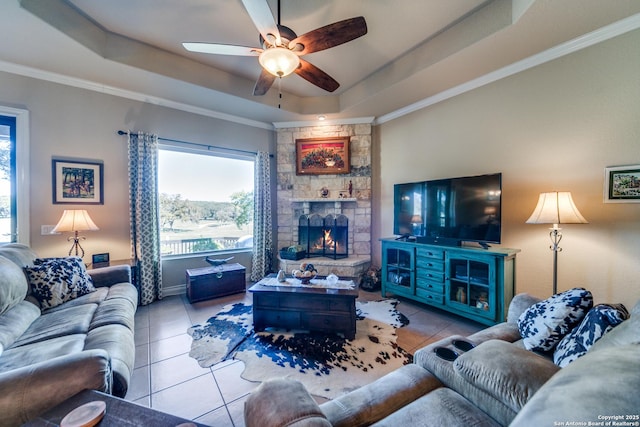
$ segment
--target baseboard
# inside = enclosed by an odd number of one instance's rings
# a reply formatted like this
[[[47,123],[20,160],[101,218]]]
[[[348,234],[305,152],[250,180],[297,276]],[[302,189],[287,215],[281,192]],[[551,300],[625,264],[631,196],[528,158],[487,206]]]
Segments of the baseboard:
[[[163,287],[162,291],[162,295],[166,297],[167,296],[172,296],[186,294],[186,284],[180,284],[182,285],[178,285],[169,287]]]

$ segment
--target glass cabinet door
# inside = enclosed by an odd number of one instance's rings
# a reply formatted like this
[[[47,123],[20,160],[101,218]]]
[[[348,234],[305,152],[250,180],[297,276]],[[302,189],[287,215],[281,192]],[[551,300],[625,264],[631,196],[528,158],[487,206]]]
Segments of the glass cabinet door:
[[[490,258],[485,261],[479,260],[476,256],[473,260],[463,257],[465,256],[451,256],[448,263],[449,269],[447,276],[447,305],[485,317],[493,318],[495,316],[496,302],[495,269],[494,260]]]
[[[412,277],[412,258],[409,251],[393,248],[389,248],[387,251],[387,281],[396,285],[403,286],[408,288],[411,287]]]
[[[408,247],[398,244],[391,243],[383,245],[383,296],[387,296],[384,293],[387,289],[393,293],[406,296],[413,296],[415,288],[415,249],[412,247]]]

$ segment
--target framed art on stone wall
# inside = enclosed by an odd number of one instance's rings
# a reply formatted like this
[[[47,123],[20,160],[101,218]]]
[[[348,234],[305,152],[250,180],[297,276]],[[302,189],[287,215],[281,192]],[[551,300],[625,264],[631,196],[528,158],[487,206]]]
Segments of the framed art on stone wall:
[[[83,161],[52,159],[52,172],[53,204],[104,204],[103,183],[103,163]]]
[[[625,166],[609,167],[605,168],[604,187],[604,203],[640,203],[640,165],[631,165]]]
[[[314,138],[296,139],[296,175],[342,174],[346,174],[350,172],[350,166],[349,137],[327,137],[323,138]]]

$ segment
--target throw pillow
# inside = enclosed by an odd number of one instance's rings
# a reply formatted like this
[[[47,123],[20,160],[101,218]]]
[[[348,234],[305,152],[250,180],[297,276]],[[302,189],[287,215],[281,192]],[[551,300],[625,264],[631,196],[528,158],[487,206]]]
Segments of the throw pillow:
[[[557,294],[530,307],[522,313],[518,320],[518,326],[525,348],[529,350],[546,352],[552,350],[562,338],[581,322],[587,312],[593,305],[593,298],[591,292],[581,288],[574,288],[567,291]]]
[[[25,270],[31,286],[33,295],[38,301],[43,309],[55,307],[63,303],[89,293],[95,291],[91,277],[87,272],[84,264],[81,258],[77,257],[71,257],[67,258],[57,258],[35,259],[34,266],[25,268]]]
[[[555,362],[558,366],[563,367],[585,354],[593,345],[597,341],[614,327],[621,323],[630,316],[625,306],[621,304],[610,305],[604,304],[600,304],[591,309],[586,315],[582,322],[560,341],[555,349],[553,357]]]

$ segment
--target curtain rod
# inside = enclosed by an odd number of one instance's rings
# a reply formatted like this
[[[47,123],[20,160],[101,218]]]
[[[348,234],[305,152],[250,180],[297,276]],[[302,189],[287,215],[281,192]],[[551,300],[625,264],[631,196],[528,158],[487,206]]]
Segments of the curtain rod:
[[[198,146],[202,147],[206,147],[208,150],[212,148],[247,154],[251,154],[255,155],[258,153],[252,151],[223,147],[185,141],[174,139],[158,137],[158,141],[159,140],[170,142],[174,142],[178,143]],[[127,135],[130,133],[122,130],[118,130],[117,133],[119,135]],[[269,154],[269,158],[273,158],[273,154]]]

